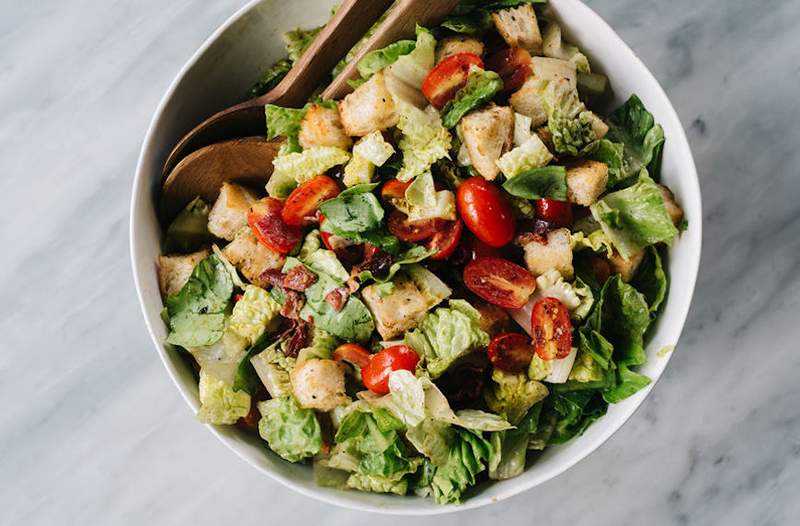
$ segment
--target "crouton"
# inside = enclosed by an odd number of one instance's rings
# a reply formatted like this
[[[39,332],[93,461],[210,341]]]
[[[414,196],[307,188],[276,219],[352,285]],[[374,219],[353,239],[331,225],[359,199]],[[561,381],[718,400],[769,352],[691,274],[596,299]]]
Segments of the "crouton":
[[[550,82],[565,79],[569,82],[570,89],[577,89],[577,72],[576,67],[573,63],[559,59],[544,57],[532,57],[532,76],[537,79]]]
[[[598,116],[590,111],[585,113],[589,116],[591,126],[593,131],[599,140],[605,137],[609,130],[609,126]]]
[[[353,141],[344,131],[338,110],[334,108],[327,108],[314,103],[307,111],[300,125],[299,141],[303,148],[308,148],[319,146],[337,147],[348,151]]]
[[[548,117],[541,97],[539,91],[542,85],[542,81],[535,77],[530,77],[526,81],[520,88],[510,96],[509,102],[514,111],[531,118],[531,125],[535,128],[546,124]]]
[[[605,190],[608,179],[608,166],[604,163],[592,160],[585,160],[566,170],[566,179],[568,200],[573,203],[584,206],[591,206]]]
[[[492,105],[483,109],[474,111],[464,116],[459,124],[459,129],[463,142],[466,146],[472,165],[478,173],[488,180],[494,180],[501,171],[495,162],[513,146],[514,111],[510,108]]]
[[[645,254],[644,250],[639,250],[630,256],[630,257],[627,261],[619,254],[616,251],[608,255],[608,259],[612,274],[620,274],[621,278],[623,282],[628,282],[634,277],[635,273]]]
[[[677,203],[673,194],[666,186],[660,185],[659,186],[663,196],[666,209],[668,214],[672,220],[673,224],[677,227],[682,220],[684,215],[683,211]]]
[[[428,303],[413,281],[399,274],[393,281],[394,286],[391,293],[382,297],[379,293],[377,285],[371,285],[363,289],[362,298],[372,313],[378,330],[384,340],[390,340],[417,326],[423,319],[429,307]]]
[[[492,338],[500,334],[513,330],[513,324],[507,311],[500,307],[483,301],[478,300],[470,302],[476,310],[478,310],[481,316],[479,324],[481,329],[485,331]]]
[[[518,7],[506,9],[492,13],[492,19],[497,30],[505,41],[511,47],[521,47],[539,56],[542,52],[542,38],[538,23],[533,7],[529,3]]]
[[[185,255],[159,256],[158,273],[159,281],[159,285],[162,295],[165,297],[179,292],[189,279],[193,270],[197,264],[210,255],[210,251],[205,248],[191,254]]]
[[[262,287],[268,284],[261,276],[266,270],[281,269],[285,261],[284,256],[269,249],[260,243],[249,227],[245,227],[238,232],[233,241],[223,249],[223,255],[252,283]]]
[[[310,359],[296,366],[292,371],[290,377],[293,393],[301,407],[323,411],[329,411],[338,406],[346,404],[349,400],[345,391],[345,370],[343,364],[329,359]]]
[[[546,236],[536,236],[524,243],[524,257],[526,265],[532,274],[538,276],[550,270],[558,270],[565,279],[571,279],[574,272],[572,260],[573,260],[570,232],[566,227],[547,232]]]
[[[399,116],[395,110],[395,103],[386,86],[385,75],[381,72],[374,75],[367,81],[343,99],[338,106],[342,124],[347,135],[352,136],[364,136],[374,131],[380,131],[396,125],[399,120]]]
[[[438,42],[436,52],[436,64],[451,56],[460,53],[471,53],[480,56],[484,54],[484,45],[482,41],[477,38],[459,35],[446,37]]]
[[[258,200],[258,196],[252,191],[234,183],[224,182],[218,197],[209,213],[208,224],[208,231],[217,237],[230,241],[233,240],[237,232],[247,225],[247,214],[252,204]]]

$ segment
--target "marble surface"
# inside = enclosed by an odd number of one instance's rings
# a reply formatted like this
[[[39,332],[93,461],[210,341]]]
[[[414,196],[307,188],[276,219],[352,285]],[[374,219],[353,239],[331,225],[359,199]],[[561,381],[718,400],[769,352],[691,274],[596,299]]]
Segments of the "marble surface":
[[[313,524],[373,524],[376,518],[311,501],[265,478],[239,460],[197,423],[153,352],[135,298],[128,256],[128,206],[134,165],[147,124],[167,84],[193,51],[244,0],[116,0],[0,0],[0,172],[6,185],[0,195],[0,240],[5,249],[0,268],[0,524]],[[675,524],[797,524],[800,520],[800,315],[800,126],[796,123],[800,109],[800,1],[595,0],[589,3],[614,26],[663,83],[687,129],[700,174],[705,210],[705,237],[701,272],[687,326],[668,370],[640,411],[602,448],[567,473],[530,492],[480,510],[428,519],[403,519],[414,524]]]

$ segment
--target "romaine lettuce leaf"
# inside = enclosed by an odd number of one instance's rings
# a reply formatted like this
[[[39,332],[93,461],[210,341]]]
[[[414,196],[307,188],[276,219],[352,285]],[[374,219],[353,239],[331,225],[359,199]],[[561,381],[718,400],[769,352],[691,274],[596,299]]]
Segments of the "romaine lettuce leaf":
[[[297,28],[294,30],[284,33],[282,37],[285,45],[287,54],[292,62],[296,62],[301,57],[303,53],[310,45],[324,26],[314,27],[316,28],[307,29]]]
[[[548,127],[550,131],[554,147],[558,153],[578,156],[589,144],[598,139],[591,125],[591,115],[586,110],[585,106],[579,99],[577,91],[565,78],[560,80],[547,82],[540,91],[541,98],[548,116]]]
[[[206,372],[215,378],[222,381],[227,385],[234,386],[238,368],[241,362],[247,356],[248,341],[231,330],[225,330],[221,339],[210,345],[187,348],[200,367]]]
[[[663,147],[665,140],[663,129],[660,125],[655,123],[653,115],[649,113],[642,102],[636,95],[632,95],[624,104],[610,115],[607,120],[609,130],[605,138],[613,142],[624,144],[623,157],[622,180],[636,176],[645,167],[655,180],[659,180]]]
[[[249,95],[252,97],[257,97],[263,95],[278,85],[281,81],[291,69],[292,65],[292,61],[288,59],[280,59],[264,71],[259,79],[254,84],[250,90]]]
[[[400,181],[406,182],[429,170],[436,161],[448,157],[452,139],[450,134],[442,124],[439,115],[432,107],[424,111],[394,95],[399,120],[397,127],[403,134],[398,145],[403,154],[403,164],[396,176]]]
[[[193,252],[204,246],[209,244],[214,240],[214,236],[210,234],[207,227],[210,208],[200,197],[195,197],[178,215],[168,227],[165,236],[161,249],[164,254]]]
[[[243,391],[236,391],[227,383],[210,375],[201,369],[199,383],[199,397],[201,406],[196,417],[203,423],[220,425],[227,424],[234,424],[240,418],[245,416],[249,413],[251,405],[251,398],[249,394]]]
[[[537,403],[525,414],[516,429],[491,433],[491,440],[493,453],[489,460],[489,478],[493,480],[503,480],[515,477],[524,472],[528,447],[531,435],[537,432],[539,425],[539,419],[543,403]]]
[[[262,416],[259,422],[259,434],[268,444],[271,450],[286,460],[296,462],[312,456],[319,452],[323,444],[321,427],[313,410],[301,408],[291,395],[258,403],[258,408]]]
[[[462,429],[455,429],[452,435],[452,440],[448,457],[444,464],[437,466],[431,484],[433,495],[438,504],[459,503],[463,492],[469,487],[475,484],[477,475],[486,469],[486,463],[493,453],[493,447],[480,433]]]
[[[246,285],[243,296],[234,306],[229,323],[229,329],[246,339],[248,345],[252,345],[263,335],[270,323],[276,320],[281,306],[263,289],[253,285]]]
[[[290,379],[290,374],[295,366],[296,362],[295,358],[286,356],[281,347],[281,341],[274,343],[261,352],[252,357],[250,361],[254,368],[259,378],[273,399],[280,398],[289,395],[292,391]]]
[[[265,105],[265,111],[267,131],[267,139],[272,139],[279,136],[285,137],[286,141],[285,152],[301,152],[302,148],[299,142],[300,125],[307,112],[307,107],[299,108],[291,108],[283,107],[271,104]]]
[[[580,390],[562,393],[556,392],[548,399],[549,403],[548,412],[555,417],[555,424],[548,441],[549,444],[558,444],[566,442],[575,437],[580,435],[595,421],[606,413],[608,404],[597,390]]]
[[[439,218],[452,221],[456,219],[455,204],[455,197],[452,191],[446,190],[436,191],[432,173],[428,170],[417,176],[415,180],[406,189],[404,199],[392,199],[392,204],[399,210],[406,214],[411,222],[427,219]]]
[[[273,160],[274,170],[267,183],[266,190],[270,196],[281,198],[287,197],[296,186],[311,179],[317,175],[324,173],[335,166],[347,163],[350,158],[350,153],[338,147],[322,146],[316,146],[300,152],[294,152],[287,150],[282,150],[277,157]]]
[[[505,416],[509,423],[516,426],[528,412],[533,405],[542,400],[548,395],[548,390],[545,385],[537,381],[529,380],[525,374],[511,374],[495,369],[492,375],[492,383],[484,393],[484,400],[491,411]]]
[[[411,264],[404,267],[404,271],[413,282],[416,287],[424,297],[426,304],[432,307],[438,304],[452,294],[452,290],[435,274],[419,264]]]
[[[647,248],[643,261],[640,263],[630,284],[645,296],[652,317],[656,313],[666,297],[668,290],[668,279],[663,267],[661,256],[658,249],[653,246]]]
[[[503,188],[512,195],[531,200],[546,198],[563,201],[567,200],[566,171],[563,166],[547,166],[538,168],[533,168],[518,174],[509,179],[503,184]]]
[[[499,75],[493,71],[487,71],[474,66],[470,71],[465,85],[457,91],[453,99],[448,102],[442,110],[442,123],[447,128],[454,128],[464,115],[490,101],[495,95],[503,90],[504,84]]]
[[[607,194],[590,207],[593,216],[621,256],[627,259],[647,246],[664,241],[669,246],[678,232],[666,210],[663,196],[659,188],[643,169],[637,183],[630,187]]]
[[[385,140],[379,131],[375,131],[361,138],[353,147],[353,155],[349,163],[345,166],[343,178],[344,185],[350,187],[360,184],[366,184],[370,183],[377,167],[382,166],[393,155],[395,151],[392,145]]]
[[[399,495],[405,495],[408,490],[408,479],[395,480],[392,478],[373,475],[366,475],[359,473],[352,473],[347,479],[346,484],[348,488],[355,489],[360,491],[378,493],[393,493]]]
[[[399,58],[412,52],[416,46],[416,42],[412,40],[399,40],[383,48],[372,51],[366,54],[359,62],[357,67],[362,79],[366,80],[383,69],[387,66],[396,62]]]
[[[417,25],[416,32],[416,41],[413,50],[406,54],[400,56],[391,64],[386,69],[386,74],[393,77],[407,85],[421,91],[422,84],[429,71],[434,67],[436,40],[431,32],[427,29]]]
[[[374,185],[359,185],[351,188],[333,199],[326,201],[320,205],[320,212],[325,215],[326,220],[324,224],[328,225],[338,231],[363,232],[375,230],[379,228],[384,217],[384,211],[377,197],[369,191]],[[363,187],[369,187],[365,192]]]
[[[537,134],[532,134],[520,144],[510,151],[501,156],[497,164],[507,179],[515,178],[521,174],[525,174],[535,169],[540,169],[549,163],[554,158],[545,145]]]
[[[608,167],[608,178],[607,187],[611,189],[634,173],[626,173],[629,169],[626,165],[624,154],[625,150],[624,144],[616,142],[604,138],[588,145],[584,150],[583,155],[590,159],[605,163]]]

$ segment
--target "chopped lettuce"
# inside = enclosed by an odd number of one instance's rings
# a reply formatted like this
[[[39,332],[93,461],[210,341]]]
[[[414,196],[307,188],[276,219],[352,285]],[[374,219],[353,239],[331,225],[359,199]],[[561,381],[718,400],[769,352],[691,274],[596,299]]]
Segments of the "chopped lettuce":
[[[276,342],[251,358],[250,360],[259,378],[272,398],[281,398],[292,393],[290,378],[290,374],[295,366],[296,362],[295,358],[286,356],[282,350],[281,346],[281,342]]]
[[[534,169],[541,168],[548,164],[554,158],[537,134],[531,134],[526,139],[513,149],[501,156],[497,163],[505,177],[510,179]]]
[[[533,168],[515,175],[503,184],[503,188],[511,195],[531,200],[545,198],[563,201],[567,200],[566,171],[563,166],[544,166],[546,167]]]
[[[630,284],[643,294],[648,304],[651,315],[655,315],[661,305],[666,297],[668,289],[668,279],[664,270],[661,257],[657,248],[653,246],[647,248],[646,253],[642,261],[637,268],[636,272]]]
[[[292,396],[281,397],[258,403],[258,409],[262,416],[258,426],[260,435],[268,444],[271,450],[286,460],[296,462],[312,456],[319,452],[323,444],[321,427],[313,410],[301,408]]]
[[[554,426],[548,440],[548,444],[558,444],[566,442],[575,437],[580,435],[595,421],[606,413],[608,404],[597,390],[579,390],[561,393],[555,392],[548,400],[548,412],[554,421]]]
[[[347,479],[346,484],[348,488],[366,492],[381,493],[393,493],[399,495],[405,495],[408,490],[408,479],[395,480],[391,478],[372,475],[366,475],[359,473],[352,473]]]
[[[170,333],[165,342],[187,348],[210,345],[216,342],[222,337],[225,326],[225,312],[233,292],[233,284],[230,274],[222,261],[216,256],[212,254],[195,267],[189,279],[179,292],[168,297],[165,302],[169,319]]]
[[[253,345],[264,333],[270,323],[276,320],[280,306],[269,294],[265,289],[252,285],[246,285],[243,296],[234,306],[229,324],[230,329],[247,340],[249,345]]]
[[[477,475],[486,469],[486,463],[493,453],[492,445],[480,433],[462,429],[455,429],[453,434],[448,457],[442,465],[437,467],[431,483],[432,493],[438,504],[455,503],[460,502],[462,494],[467,488],[475,484]]]
[[[612,188],[624,180],[633,175],[633,172],[628,173],[630,169],[630,163],[626,165],[624,153],[625,149],[624,144],[611,141],[605,138],[589,144],[584,150],[583,154],[590,159],[605,163],[608,167],[608,178],[607,187]]]
[[[655,122],[653,115],[647,111],[641,100],[634,94],[619,108],[610,115],[607,120],[609,130],[605,138],[612,142],[624,144],[622,168],[620,180],[624,180],[638,175],[642,168],[646,168],[655,180],[659,180],[662,154],[665,138],[663,128]]]
[[[289,59],[294,63],[298,60],[323,28],[324,26],[307,29],[297,28],[294,30],[284,33],[283,39]]]
[[[250,90],[249,95],[252,97],[257,97],[263,95],[268,92],[280,83],[292,67],[292,61],[288,59],[280,59],[264,71],[261,76],[254,84]]]
[[[544,399],[548,394],[548,389],[540,382],[528,379],[525,374],[511,374],[495,369],[492,375],[492,385],[484,392],[484,399],[489,409],[494,412],[505,416],[509,422],[514,425],[518,424],[534,404]]]
[[[383,48],[372,51],[366,54],[359,62],[357,67],[362,79],[366,80],[386,67],[395,62],[401,57],[410,53],[416,48],[416,42],[412,40],[399,40]]]
[[[394,260],[385,274],[375,275],[372,271],[368,270],[361,271],[357,277],[359,281],[362,285],[369,281],[373,281],[387,285],[394,286],[391,282],[397,272],[399,272],[403,267],[417,263],[427,258],[433,253],[424,247],[419,245],[415,245],[402,253]],[[386,292],[391,293],[391,288]]]
[[[644,169],[637,183],[630,187],[607,194],[590,207],[593,216],[621,256],[626,259],[648,246],[661,242],[670,245],[674,237],[678,232],[666,210],[663,196],[659,188],[648,175]]]
[[[188,349],[202,370],[229,385],[234,386],[239,366],[242,360],[246,358],[248,345],[247,340],[231,330],[225,330],[221,339],[211,345],[192,347]]]
[[[527,452],[531,436],[538,431],[540,415],[543,403],[536,403],[521,420],[516,429],[491,433],[491,438],[493,453],[489,460],[489,478],[493,480],[504,480],[518,476],[524,472]]]
[[[421,90],[423,81],[434,65],[436,40],[429,30],[420,26],[416,27],[416,41],[413,50],[400,56],[385,69],[386,74],[414,89]]]
[[[200,197],[195,197],[178,215],[167,228],[162,247],[163,254],[178,253],[189,253],[213,242],[214,236],[210,234],[207,227],[210,208]]]
[[[471,13],[463,15],[452,15],[446,18],[441,24],[442,27],[456,33],[474,36],[479,36],[483,34],[492,27],[492,21],[489,12],[484,10],[477,10]]]
[[[309,360],[314,359],[331,359],[334,351],[340,344],[339,339],[335,336],[320,328],[315,325],[313,331],[311,342],[308,346],[300,350],[297,357],[297,365]]]
[[[458,359],[489,344],[488,334],[480,328],[480,313],[464,300],[450,300],[448,308],[441,307],[430,313],[423,319],[418,328],[408,332],[405,338],[405,343],[417,351],[425,361],[425,367],[434,379],[442,374]]]
[[[286,152],[301,152],[302,148],[299,142],[300,125],[307,112],[307,107],[299,108],[291,108],[283,107],[271,104],[265,105],[265,111],[267,131],[267,139],[272,139],[278,136],[282,136],[286,138],[286,144],[285,148]]]
[[[358,185],[347,190],[335,198],[324,202],[320,207],[320,211],[326,218],[325,225],[329,225],[337,231],[362,232],[378,229],[384,217],[384,211],[377,197],[371,191],[375,185]]]
[[[454,128],[464,115],[490,101],[495,95],[503,90],[503,82],[499,75],[493,71],[487,71],[474,66],[470,71],[465,85],[457,91],[453,99],[448,102],[442,110],[442,124],[447,128]]]
[[[452,139],[450,134],[442,124],[437,112],[431,108],[425,111],[395,96],[396,107],[400,117],[397,127],[403,133],[398,145],[403,154],[403,164],[397,175],[398,180],[405,182],[428,171],[435,162],[444,158],[449,158],[449,151]]]
[[[452,191],[435,189],[433,177],[429,170],[418,176],[406,189],[404,199],[392,199],[392,204],[407,215],[410,221],[439,218],[447,220],[456,220],[455,203],[455,197]]]
[[[576,46],[562,41],[562,33],[560,25],[555,22],[550,22],[543,32],[542,38],[543,42],[542,46],[544,55],[548,57],[564,60],[572,63],[576,66],[576,70],[581,73],[587,74],[591,73],[589,62],[586,56]]]
[[[325,172],[335,166],[347,163],[350,158],[350,153],[340,148],[325,146],[316,146],[300,152],[283,151],[273,160],[274,170],[266,186],[267,191],[270,196],[282,198],[287,197],[297,185]]]
[[[199,383],[199,397],[201,406],[196,417],[203,423],[220,425],[227,424],[232,424],[249,413],[251,405],[251,398],[249,394],[243,391],[236,391],[227,383],[210,375],[201,369]]]
[[[548,116],[548,128],[551,134],[554,147],[558,153],[577,156],[590,144],[597,139],[591,123],[592,117],[578,97],[577,89],[572,86],[567,79],[547,82],[540,92],[544,106]]]
[[[417,264],[410,264],[405,267],[404,271],[413,282],[425,300],[426,304],[432,307],[438,304],[452,294],[452,290],[436,275],[421,265]]]
[[[361,138],[353,147],[353,155],[350,161],[345,167],[344,172],[343,181],[346,186],[350,187],[360,184],[370,183],[376,168],[382,166],[393,155],[395,151],[392,145],[385,140],[379,131],[375,131]]]
[[[589,249],[595,252],[604,252],[608,254],[612,254],[613,250],[611,241],[602,229],[598,229],[588,233],[581,231],[571,232],[571,243],[573,250]]]

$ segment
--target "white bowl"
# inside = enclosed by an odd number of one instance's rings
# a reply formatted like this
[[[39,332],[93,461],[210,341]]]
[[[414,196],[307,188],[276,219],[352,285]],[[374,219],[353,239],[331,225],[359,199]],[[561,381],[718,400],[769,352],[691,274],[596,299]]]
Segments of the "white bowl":
[[[568,36],[588,54],[594,69],[608,74],[619,104],[635,92],[663,127],[667,138],[663,158],[663,180],[674,192],[685,211],[690,226],[673,245],[669,262],[670,295],[647,348],[648,363],[640,370],[654,380],[652,385],[614,406],[582,436],[566,444],[550,448],[518,478],[479,485],[460,506],[439,506],[428,499],[339,491],[316,486],[309,466],[289,464],[268,451],[260,442],[231,427],[207,427],[234,452],[261,472],[304,494],[326,502],[360,510],[402,514],[433,514],[473,508],[496,502],[536,486],[560,474],[598,448],[634,413],[661,375],[671,356],[657,351],[678,341],[691,301],[700,259],[702,217],[700,192],[694,161],[680,121],[662,88],[640,60],[599,16],[578,0],[550,0]],[[131,206],[130,246],[135,283],[145,320],[155,347],[173,381],[194,411],[199,407],[197,383],[182,358],[164,349],[165,327],[159,315],[163,307],[157,282],[156,265],[161,234],[155,206],[163,160],[177,140],[203,118],[238,101],[265,66],[284,55],[280,34],[295,27],[323,24],[335,0],[312,0],[281,2],[274,0],[256,0],[247,4],[211,35],[178,74],[159,105],[146,135],[135,175]]]

